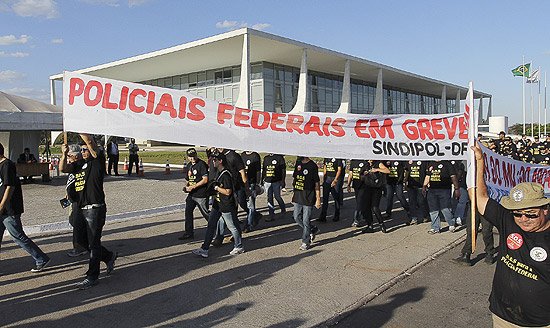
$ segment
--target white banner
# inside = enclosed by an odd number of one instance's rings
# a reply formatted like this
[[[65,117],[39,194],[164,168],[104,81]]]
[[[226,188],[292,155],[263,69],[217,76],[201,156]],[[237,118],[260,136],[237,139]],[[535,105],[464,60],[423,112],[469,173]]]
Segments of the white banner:
[[[423,160],[446,159],[462,160],[466,158],[467,140],[467,128],[464,115],[460,113],[432,115],[373,115],[316,113],[312,112],[291,114],[275,113],[239,108],[197,96],[188,92],[102,78],[65,71],[63,87],[64,129],[68,131],[111,135],[195,145],[212,146],[242,150],[320,157],[331,157],[353,159],[414,159]]]
[[[481,145],[485,164],[484,175],[484,179],[489,190],[489,197],[498,201],[504,196],[508,196],[511,189],[518,184],[525,182],[537,182],[544,186],[546,197],[550,197],[550,166],[544,165],[529,164],[502,156]]]

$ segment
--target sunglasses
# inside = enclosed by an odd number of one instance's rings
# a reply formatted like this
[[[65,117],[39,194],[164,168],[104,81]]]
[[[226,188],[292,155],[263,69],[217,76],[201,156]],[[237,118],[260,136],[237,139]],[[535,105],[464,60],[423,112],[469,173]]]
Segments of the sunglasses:
[[[90,150],[87,148],[81,148],[81,152],[86,152]]]
[[[534,214],[528,213],[513,212],[512,215],[516,218],[522,218],[524,216],[529,219],[535,219],[539,218],[539,213]]]

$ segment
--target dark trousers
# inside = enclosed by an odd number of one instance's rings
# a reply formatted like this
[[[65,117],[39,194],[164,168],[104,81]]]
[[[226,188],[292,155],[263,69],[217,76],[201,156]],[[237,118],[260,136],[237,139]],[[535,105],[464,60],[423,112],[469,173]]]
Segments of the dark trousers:
[[[90,259],[89,262],[89,268],[86,274],[88,279],[93,280],[98,279],[100,268],[100,262],[102,261],[106,263],[111,259],[114,254],[101,245],[102,229],[105,223],[106,213],[106,206],[104,205],[90,209],[83,209],[82,212],[86,222],[87,230],[87,236],[89,244]]]
[[[139,166],[139,158],[137,154],[130,154],[129,156],[129,160],[128,175],[131,175],[132,169],[135,163],[136,173],[137,174],[138,174]],[[116,174],[117,170],[115,170],[115,172]]]
[[[114,167],[115,176],[116,175],[118,175],[118,169],[119,155],[109,155],[108,164],[108,173],[110,176],[112,168]]]
[[[343,180],[339,179],[334,187],[330,186],[334,180],[334,177],[326,176],[323,185],[323,202],[321,212],[321,217],[325,217],[327,213],[328,209],[329,201],[329,193],[333,196],[335,208],[335,216],[339,216],[340,212],[340,193]]]
[[[409,198],[409,204],[410,214],[411,218],[416,219],[420,219],[425,218],[429,215],[426,204],[426,198],[423,196],[421,187],[407,187],[407,191]]]
[[[398,200],[400,201],[401,205],[408,214],[410,209],[408,203],[404,195],[403,188],[403,183],[399,183],[395,185],[389,184],[386,185],[386,216],[391,217],[393,206],[393,198],[394,194],[396,195]]]
[[[193,215],[195,207],[197,207],[207,222],[209,218],[208,203],[208,197],[201,198],[197,197],[193,197],[189,194],[186,199],[185,208],[185,232],[191,234],[194,232]]]
[[[475,226],[475,237],[477,240],[478,230],[479,224],[481,224],[483,241],[485,245],[485,253],[493,255],[496,251],[494,247],[493,224],[492,224],[476,211]],[[472,217],[469,203],[465,214],[467,227],[466,229],[467,235],[465,243],[462,249],[462,254],[472,254],[472,243],[471,226],[472,222],[471,217]]]
[[[373,221],[372,213],[374,213],[379,223],[382,224],[383,220],[379,205],[382,195],[382,188],[367,187],[365,190],[366,197],[365,198],[365,207],[366,209],[364,218],[368,226],[372,225]]]
[[[87,234],[86,221],[82,213],[82,210],[79,208],[77,203],[72,203],[70,212],[69,217],[69,222],[73,228],[73,247],[76,251],[81,252],[89,250]]]
[[[367,188],[363,187],[364,188],[354,189],[355,193],[355,198],[356,204],[354,214],[354,222],[356,223],[360,223],[360,221],[364,219],[367,215],[366,198],[367,197],[366,192]],[[372,221],[372,215],[371,217],[371,223]]]

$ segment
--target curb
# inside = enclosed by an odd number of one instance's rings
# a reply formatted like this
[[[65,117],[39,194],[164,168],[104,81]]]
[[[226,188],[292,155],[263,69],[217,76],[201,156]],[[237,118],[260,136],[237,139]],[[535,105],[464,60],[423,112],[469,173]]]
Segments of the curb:
[[[316,326],[314,326],[319,328],[324,327],[330,327],[334,326],[357,310],[365,305],[401,281],[405,279],[424,266],[433,261],[440,256],[454,248],[463,242],[467,236],[463,235],[457,239],[416,264],[403,271],[398,275],[387,282],[381,285],[371,292],[354,303],[338,312],[323,323]]]

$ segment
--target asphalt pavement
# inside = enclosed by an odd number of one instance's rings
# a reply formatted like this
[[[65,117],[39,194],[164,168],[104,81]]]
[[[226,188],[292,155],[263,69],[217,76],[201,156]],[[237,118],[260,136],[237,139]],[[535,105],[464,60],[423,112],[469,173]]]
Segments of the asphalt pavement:
[[[32,238],[52,259],[51,265],[42,274],[29,273],[34,261],[8,237],[4,237],[0,259],[0,325],[4,327],[277,327],[305,327],[342,325],[346,327],[490,327],[490,314],[486,305],[493,267],[481,262],[472,267],[458,267],[447,260],[458,254],[457,247],[465,237],[464,228],[453,234],[447,231],[437,235],[428,235],[429,224],[406,226],[407,217],[402,210],[394,210],[393,219],[387,222],[389,233],[383,234],[377,227],[374,234],[362,234],[359,229],[351,227],[354,203],[353,194],[345,194],[345,202],[340,222],[332,222],[332,205],[329,209],[328,222],[318,224],[321,232],[309,251],[299,251],[301,231],[293,220],[289,192],[282,193],[288,209],[286,215],[278,214],[274,222],[261,221],[255,230],[243,236],[244,254],[233,256],[228,254],[232,247],[230,243],[211,249],[207,260],[190,253],[201,245],[207,222],[195,213],[195,239],[184,242],[177,239],[183,232],[183,212],[185,196],[183,192],[183,174],[178,171],[164,176],[163,170],[146,168],[145,177],[107,177],[105,183],[109,219],[104,228],[103,245],[119,253],[114,272],[106,277],[103,263],[99,284],[88,290],[82,291],[75,289],[87,268],[87,257],[71,258],[65,254],[71,249],[71,233],[66,224],[68,212],[60,208],[58,200],[64,196],[64,178],[55,179],[49,184],[39,182],[23,186],[25,210],[21,220]],[[257,208],[267,215],[265,194],[258,197]],[[481,318],[470,322],[462,317]]]

